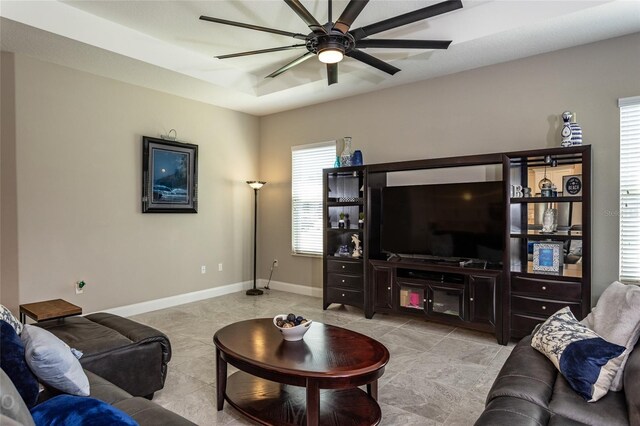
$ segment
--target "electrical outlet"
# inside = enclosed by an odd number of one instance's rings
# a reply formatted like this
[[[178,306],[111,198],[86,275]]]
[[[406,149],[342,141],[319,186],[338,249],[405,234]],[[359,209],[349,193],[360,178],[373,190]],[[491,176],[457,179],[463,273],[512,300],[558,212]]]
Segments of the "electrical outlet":
[[[82,281],[77,281],[74,286],[75,288],[75,293],[77,294],[81,294],[83,293],[83,289],[86,284],[85,282],[81,280]]]
[[[223,263],[219,263],[218,266],[218,271],[223,271]]]
[[[273,260],[273,265],[274,267],[278,267],[279,265],[278,260],[276,259]]]
[[[205,274],[206,272],[206,265],[202,265],[201,268],[201,274]]]

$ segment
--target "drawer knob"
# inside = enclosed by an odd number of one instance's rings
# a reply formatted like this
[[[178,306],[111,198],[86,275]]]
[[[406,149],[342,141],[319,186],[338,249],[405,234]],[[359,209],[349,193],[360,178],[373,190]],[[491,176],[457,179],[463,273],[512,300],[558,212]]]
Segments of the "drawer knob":
[[[345,283],[345,281],[346,280],[342,279],[342,283]]]
[[[345,265],[342,265],[342,269],[345,269]]]
[[[471,298],[468,300],[472,301],[475,299]]]
[[[387,290],[391,290],[391,287],[387,287]]]
[[[546,290],[546,286],[542,286],[542,290]]]
[[[342,296],[344,297],[345,295],[343,292]]]
[[[427,301],[430,303],[433,301],[430,299]],[[425,299],[425,301],[426,301],[426,300]]]
[[[542,308],[542,310],[546,310],[546,306],[543,305]]]

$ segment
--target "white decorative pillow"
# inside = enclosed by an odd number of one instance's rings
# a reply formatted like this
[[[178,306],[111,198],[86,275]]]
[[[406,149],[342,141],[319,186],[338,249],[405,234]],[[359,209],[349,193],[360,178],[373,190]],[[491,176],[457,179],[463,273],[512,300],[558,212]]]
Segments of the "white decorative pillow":
[[[616,375],[609,390],[618,391],[622,389],[624,368],[629,355],[638,341],[640,334],[640,287],[633,285],[627,285],[614,281],[600,296],[595,309],[581,322],[608,341],[620,345],[625,346],[626,350],[619,362],[619,365],[613,366],[616,370]]]
[[[19,336],[22,332],[23,326],[21,322],[12,314],[10,310],[3,305],[0,304],[0,320],[4,321],[11,325]]]
[[[619,362],[625,351],[625,347],[608,342],[587,327],[576,320],[569,307],[565,307],[554,314],[535,330],[532,337],[532,347],[539,351],[549,358],[575,391],[587,401],[594,402],[606,395],[617,371],[611,365]]]
[[[89,381],[78,360],[67,345],[57,337],[48,331],[37,326],[25,325],[21,337],[25,347],[25,359],[29,367],[40,381],[65,393],[81,396],[88,396],[90,392]]]

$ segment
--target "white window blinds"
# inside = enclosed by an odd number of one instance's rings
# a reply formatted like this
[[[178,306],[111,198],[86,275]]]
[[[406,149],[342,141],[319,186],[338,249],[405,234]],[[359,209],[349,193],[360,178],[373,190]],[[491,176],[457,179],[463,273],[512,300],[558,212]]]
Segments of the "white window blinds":
[[[292,147],[292,250],[294,254],[300,254],[321,255],[323,250],[323,213],[322,209],[323,203],[323,189],[322,170],[333,166],[336,156],[336,143],[333,141],[314,144]]]
[[[620,257],[620,280],[630,282],[640,282],[640,97],[619,99],[620,115]]]

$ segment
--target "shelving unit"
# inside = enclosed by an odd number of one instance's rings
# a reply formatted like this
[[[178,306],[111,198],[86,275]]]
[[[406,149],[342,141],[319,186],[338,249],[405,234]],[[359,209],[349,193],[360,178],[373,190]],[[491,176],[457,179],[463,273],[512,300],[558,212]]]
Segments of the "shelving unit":
[[[324,169],[324,259],[323,304],[325,309],[332,303],[342,303],[362,308],[367,319],[379,312],[413,315],[434,321],[494,333],[498,342],[505,344],[512,338],[519,338],[530,333],[535,326],[562,307],[569,306],[579,320],[590,311],[591,293],[591,146],[567,147],[373,164],[365,166]],[[502,262],[488,268],[479,261],[463,266],[454,262],[431,263],[408,259],[389,259],[380,249],[381,199],[388,173],[474,166],[500,166],[502,170],[505,215],[504,236],[504,256]],[[581,244],[581,253],[577,257],[572,247],[561,271],[555,274],[534,271],[529,250],[530,242],[553,241],[561,242],[565,248]],[[543,197],[537,194],[524,198],[511,197],[511,185],[536,188],[539,180],[548,174],[559,189],[564,176],[581,174],[582,192],[576,196]],[[550,203],[563,212],[557,231],[551,234],[541,232],[542,222],[541,214]],[[361,241],[362,255],[354,258],[351,238],[354,233]],[[348,214],[351,223],[343,228],[338,225],[340,212]],[[363,227],[358,227],[358,217],[363,212],[365,218]],[[339,248],[346,245],[349,250],[341,254]]]
[[[365,166],[357,166],[329,169],[324,169],[323,182],[324,203],[323,207],[325,224],[324,233],[324,252],[323,269],[324,273],[323,294],[323,305],[325,309],[332,303],[340,303],[355,306],[364,309],[365,292],[364,287],[365,282],[366,246],[366,231],[363,225],[359,226],[359,215],[365,213],[367,180]],[[362,255],[354,257],[354,245],[352,241],[352,235],[357,235],[362,249]],[[345,215],[344,223],[340,224],[340,213]]]
[[[508,198],[505,206],[508,230],[504,265],[508,267],[503,292],[503,299],[508,306],[503,307],[503,323],[510,325],[504,329],[504,339],[519,338],[531,332],[534,327],[560,308],[568,305],[579,320],[590,311],[591,282],[591,146],[580,146],[576,147],[505,153],[503,159],[503,174],[506,194],[510,192],[511,185],[520,185],[534,189],[538,189],[538,181],[532,177],[543,168],[545,174],[560,165],[571,174],[580,174],[582,181],[582,196],[539,197]],[[564,265],[559,273],[545,273],[533,270],[531,258],[531,243],[544,241],[559,242],[563,244]],[[563,228],[553,233],[541,233],[539,224],[532,220],[532,211],[537,207],[553,207],[563,205],[569,213],[563,218],[568,222],[557,224]],[[575,242],[581,245],[581,253],[570,258],[567,247]],[[561,191],[562,181],[553,182]]]

